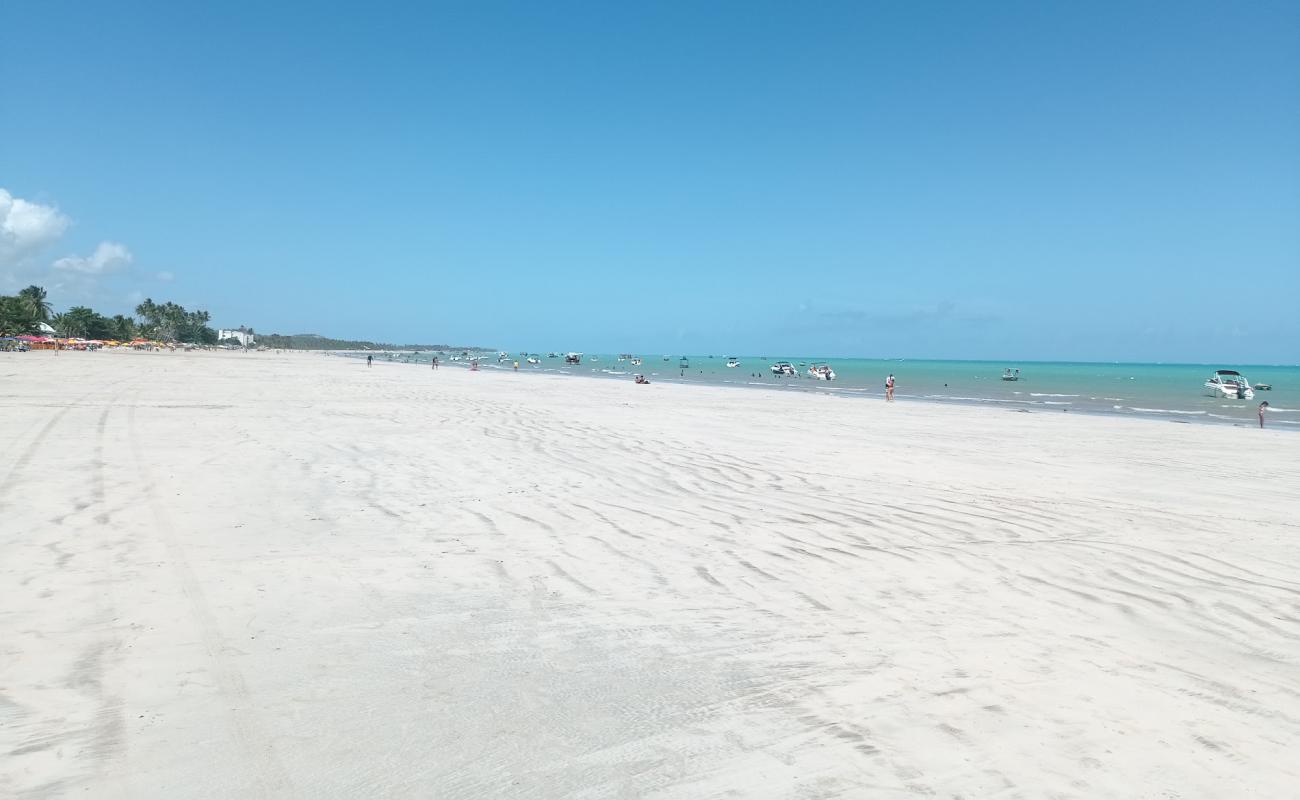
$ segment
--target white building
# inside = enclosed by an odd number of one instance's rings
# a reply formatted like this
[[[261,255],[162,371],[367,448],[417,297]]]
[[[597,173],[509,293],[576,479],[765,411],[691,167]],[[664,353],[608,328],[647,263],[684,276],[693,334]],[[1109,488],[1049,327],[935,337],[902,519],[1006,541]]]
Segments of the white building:
[[[228,340],[235,340],[244,347],[254,346],[255,342],[255,337],[253,333],[245,328],[241,327],[240,329],[218,329],[217,334],[218,343]]]

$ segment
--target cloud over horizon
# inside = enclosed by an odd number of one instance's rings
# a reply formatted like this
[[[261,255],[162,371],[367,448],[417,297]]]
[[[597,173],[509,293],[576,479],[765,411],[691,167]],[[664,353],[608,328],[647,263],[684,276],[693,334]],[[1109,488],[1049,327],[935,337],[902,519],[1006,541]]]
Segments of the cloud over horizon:
[[[0,268],[14,267],[37,254],[41,250],[59,240],[71,224],[71,220],[56,208],[15,197],[4,188],[0,188]]]
[[[126,267],[133,261],[133,256],[125,246],[118,242],[104,241],[98,245],[93,254],[87,257],[69,256],[56,260],[52,265],[54,269],[71,271],[89,275],[100,275],[116,271]]]
[[[7,294],[27,284],[44,285],[56,303],[118,303],[123,282],[144,277],[170,283],[176,277],[170,271],[152,272],[142,276],[130,269],[135,259],[129,248],[121,242],[102,239],[88,255],[69,254],[51,261],[45,251],[58,244],[73,225],[73,220],[54,205],[35,202],[14,196],[8,189],[0,187],[0,294]]]

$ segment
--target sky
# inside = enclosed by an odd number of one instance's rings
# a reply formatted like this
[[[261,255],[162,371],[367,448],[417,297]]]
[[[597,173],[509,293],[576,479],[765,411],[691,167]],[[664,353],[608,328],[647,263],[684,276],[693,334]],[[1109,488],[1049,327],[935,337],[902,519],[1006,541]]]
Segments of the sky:
[[[1300,2],[703,2],[209,3],[9,3],[5,4],[0,22],[0,292],[44,284],[57,309],[83,302],[106,314],[129,312],[143,296],[210,310],[214,325],[394,342],[469,344],[517,349],[934,358],[1300,363]]]

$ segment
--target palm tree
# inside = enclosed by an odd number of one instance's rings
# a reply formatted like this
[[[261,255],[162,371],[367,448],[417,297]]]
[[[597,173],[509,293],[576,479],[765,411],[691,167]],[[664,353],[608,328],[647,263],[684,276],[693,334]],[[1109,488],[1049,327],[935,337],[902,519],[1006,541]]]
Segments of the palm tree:
[[[110,329],[114,338],[120,341],[130,341],[136,338],[137,334],[137,327],[135,321],[129,317],[120,314],[113,316],[109,322]]]
[[[0,297],[0,335],[9,336],[28,334],[36,330],[39,321],[26,302],[20,297]]]
[[[36,318],[38,322],[48,322],[52,312],[52,305],[46,299],[47,294],[43,287],[31,285],[19,291],[18,298],[30,311]]]
[[[89,308],[82,306],[75,306],[61,316],[63,323],[63,332],[65,336],[84,338],[92,334],[96,324],[98,315]]]

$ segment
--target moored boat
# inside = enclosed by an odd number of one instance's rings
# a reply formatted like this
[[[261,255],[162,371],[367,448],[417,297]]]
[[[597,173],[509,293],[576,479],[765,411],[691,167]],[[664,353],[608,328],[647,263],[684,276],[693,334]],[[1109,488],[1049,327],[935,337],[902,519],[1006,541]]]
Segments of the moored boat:
[[[1205,383],[1203,387],[1206,396],[1224,399],[1250,399],[1254,398],[1254,392],[1245,376],[1235,370],[1221,369],[1216,371]]]

